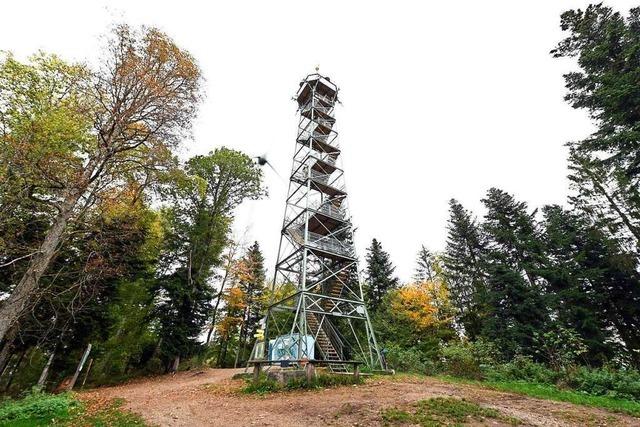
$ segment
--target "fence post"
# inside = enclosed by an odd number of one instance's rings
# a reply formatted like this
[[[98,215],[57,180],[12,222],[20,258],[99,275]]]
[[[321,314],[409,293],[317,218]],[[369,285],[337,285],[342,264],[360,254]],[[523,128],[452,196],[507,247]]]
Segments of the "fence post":
[[[88,357],[92,347],[92,343],[89,343],[79,363],[72,379],[67,388],[68,392],[72,390],[85,363]]]

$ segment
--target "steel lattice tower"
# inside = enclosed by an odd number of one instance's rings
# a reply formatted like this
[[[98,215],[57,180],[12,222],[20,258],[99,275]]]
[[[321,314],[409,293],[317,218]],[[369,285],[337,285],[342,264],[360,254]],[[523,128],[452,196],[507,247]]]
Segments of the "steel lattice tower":
[[[265,341],[272,344],[263,350],[268,361],[276,361],[285,358],[301,360],[308,359],[330,361],[329,366],[332,371],[347,371],[349,366],[340,361],[361,360],[371,369],[385,369],[363,298],[362,288],[358,276],[357,259],[353,242],[353,229],[348,210],[344,173],[338,162],[340,154],[333,114],[338,98],[338,87],[327,78],[316,73],[308,76],[301,82],[295,98],[298,105],[299,123],[277,261],[275,269],[274,286],[287,283],[295,286],[295,292],[272,305],[268,309],[266,320]]]

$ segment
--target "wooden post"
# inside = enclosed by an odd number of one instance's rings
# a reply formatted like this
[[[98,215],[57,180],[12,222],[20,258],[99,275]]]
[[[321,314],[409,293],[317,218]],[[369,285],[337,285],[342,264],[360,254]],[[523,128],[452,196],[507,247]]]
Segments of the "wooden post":
[[[360,375],[360,367],[358,363],[357,362],[354,366],[354,377],[356,381],[359,381]]]
[[[253,383],[256,384],[259,382],[260,373],[261,369],[261,365],[259,362],[255,362],[254,364],[253,377]]]
[[[313,363],[309,362],[310,363],[307,363],[305,367],[306,379],[308,383],[311,383],[315,377],[315,367]]]
[[[81,385],[81,389],[83,388],[87,380],[90,370],[92,366],[93,359],[92,357],[89,361],[89,364],[85,373],[85,375],[83,381]]]
[[[50,367],[55,356],[55,348],[50,355],[46,364],[42,371],[39,379],[37,385],[39,388],[43,388],[47,379]]]
[[[90,352],[92,347],[92,343],[89,343],[85,351],[69,384],[67,387],[67,390],[70,391],[72,390],[74,386]]]

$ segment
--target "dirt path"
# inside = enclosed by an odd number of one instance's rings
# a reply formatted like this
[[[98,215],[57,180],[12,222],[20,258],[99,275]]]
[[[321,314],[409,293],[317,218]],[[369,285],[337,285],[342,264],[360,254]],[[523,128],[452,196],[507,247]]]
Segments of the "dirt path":
[[[309,426],[313,425],[368,426],[381,425],[381,410],[392,407],[403,408],[425,398],[452,396],[466,399],[486,407],[495,408],[505,415],[517,418],[525,425],[542,426],[640,426],[640,419],[586,407],[537,399],[484,389],[476,386],[452,384],[430,378],[422,379],[402,377],[390,377],[377,380],[370,380],[364,385],[321,390],[277,393],[262,397],[242,395],[237,392],[243,382],[239,380],[231,380],[231,376],[245,369],[210,369],[197,372],[183,372],[173,376],[165,376],[137,381],[118,386],[93,390],[83,393],[83,398],[90,400],[121,398],[126,399],[123,407],[140,414],[151,424],[165,426]],[[488,425],[500,425],[491,421]]]

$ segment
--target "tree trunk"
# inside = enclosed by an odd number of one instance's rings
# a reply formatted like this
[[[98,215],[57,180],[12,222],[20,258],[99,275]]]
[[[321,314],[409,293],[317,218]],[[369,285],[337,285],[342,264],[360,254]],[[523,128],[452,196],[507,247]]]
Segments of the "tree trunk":
[[[176,355],[172,363],[171,368],[171,373],[174,374],[178,371],[179,366],[180,362],[180,356],[178,355]]]
[[[223,287],[222,285],[221,290],[217,296],[217,300],[213,310],[212,316],[212,320],[208,331],[206,342],[207,345],[209,345],[211,340],[212,334],[215,328],[215,325],[217,313],[221,299],[222,293],[223,288],[224,290],[224,281],[223,283]]]
[[[228,255],[228,261],[225,270],[225,274],[222,281],[221,285],[220,290],[216,297],[216,303],[214,307],[212,315],[212,320],[208,332],[206,341],[206,345],[209,345],[211,340],[212,334],[215,328],[217,313],[221,299],[225,286],[230,274],[229,274],[234,261],[234,258],[237,247],[238,244],[232,243]]]
[[[2,375],[8,365],[10,357],[13,353],[12,351],[14,347],[14,341],[17,334],[19,328],[17,324],[14,324],[7,333],[2,350],[0,352],[0,375]]]
[[[238,368],[237,367],[239,360],[241,349],[243,346],[245,331],[245,324],[247,324],[243,321],[240,331],[239,335],[238,346],[234,363],[234,368]]]
[[[25,349],[21,354],[13,368],[10,374],[9,380],[8,381],[5,387],[5,394],[9,390],[12,383],[26,353]]]
[[[227,348],[228,338],[221,342],[220,347],[220,351],[219,351],[217,364],[220,368],[224,367],[224,363],[226,358]]]
[[[163,340],[162,336],[158,341],[155,347],[151,357],[152,358],[158,357],[160,353],[161,347]]]
[[[43,388],[48,376],[50,367],[52,363],[55,356],[55,350],[54,350],[49,357],[47,362],[43,369],[41,374],[37,383],[37,388],[38,386],[41,390]]]
[[[52,225],[48,231],[37,253],[31,258],[28,266],[21,279],[11,294],[0,308],[0,340],[4,339],[8,332],[11,326],[15,324],[26,307],[33,292],[37,289],[39,281],[52,259],[66,229],[68,221],[80,197],[81,192],[73,192],[66,197]]]
[[[5,373],[9,371],[9,366],[13,357],[16,354],[14,353],[12,351],[8,357],[8,358],[4,367],[0,372],[0,378],[3,377]]]

